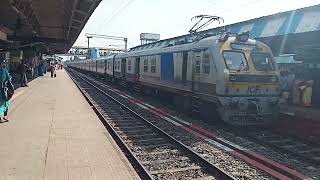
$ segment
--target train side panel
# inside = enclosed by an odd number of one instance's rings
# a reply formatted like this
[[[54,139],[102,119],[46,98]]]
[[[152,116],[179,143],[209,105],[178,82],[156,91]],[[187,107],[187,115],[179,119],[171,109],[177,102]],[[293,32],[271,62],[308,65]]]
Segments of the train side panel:
[[[97,62],[97,73],[101,75],[104,75],[105,73],[105,59],[99,59]]]
[[[139,66],[140,71],[139,76],[140,74],[140,79],[139,77],[140,82],[144,83],[145,84],[158,84],[160,80],[160,65],[159,56],[157,55],[154,55],[150,56],[144,56],[140,57],[140,68]],[[151,64],[152,62],[152,66]]]
[[[106,61],[106,72],[107,76],[111,78],[112,76],[113,78],[113,68],[114,70],[113,58],[108,58]]]
[[[140,58],[133,57],[129,57],[127,58],[126,67],[126,79],[128,82],[137,83],[139,80],[139,60]]]
[[[123,64],[121,63],[121,59],[117,58],[115,58],[114,61],[114,78],[119,79],[123,78],[122,77],[122,70]]]

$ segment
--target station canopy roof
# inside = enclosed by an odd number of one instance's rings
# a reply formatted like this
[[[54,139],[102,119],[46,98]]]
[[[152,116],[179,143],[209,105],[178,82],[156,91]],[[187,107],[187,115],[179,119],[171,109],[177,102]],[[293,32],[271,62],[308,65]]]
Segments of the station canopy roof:
[[[37,46],[45,47],[47,51],[54,53],[63,53],[69,50],[79,35],[84,26],[95,9],[102,0],[0,0],[0,32],[3,32],[7,34],[7,38],[1,38],[0,48],[9,48],[8,44],[11,44],[10,48]]]

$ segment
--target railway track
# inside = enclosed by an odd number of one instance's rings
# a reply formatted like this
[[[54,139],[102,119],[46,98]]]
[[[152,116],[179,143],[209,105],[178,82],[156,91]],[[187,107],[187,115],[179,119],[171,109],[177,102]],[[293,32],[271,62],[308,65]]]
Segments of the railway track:
[[[135,104],[141,107],[142,111],[150,111],[152,115],[156,115],[162,118],[162,121],[165,120],[170,122],[184,129],[190,133],[199,137],[203,140],[207,141],[215,146],[217,146],[231,154],[231,155],[243,160],[248,163],[254,166],[268,174],[278,179],[307,179],[307,177],[302,174],[295,171],[269,159],[261,156],[237,145],[227,141],[222,138],[217,136],[213,133],[209,132],[205,130],[200,127],[193,126],[189,123],[182,120],[158,109],[157,108],[133,98],[129,95],[126,94],[103,83],[96,81],[92,78],[79,74],[84,78],[92,80],[95,85],[100,87],[105,90],[113,93],[113,96],[123,100],[129,104]],[[197,150],[197,148],[192,146],[193,150]],[[210,153],[206,152],[203,157]],[[236,178],[241,179],[241,176]],[[204,151],[202,149],[200,152]]]
[[[315,146],[304,141],[301,141],[297,139],[281,135],[267,131],[262,131],[264,132],[253,133],[249,133],[247,136],[251,139],[253,139],[260,144],[266,146],[268,146],[285,154],[290,155],[294,157],[298,157],[307,161],[313,163],[317,165],[320,165],[320,147],[317,145]]]
[[[69,73],[76,84],[81,91],[96,110],[105,125],[111,130],[113,135],[125,150],[130,160],[136,168],[143,179],[233,179],[235,178],[214,165],[202,157],[197,153],[185,145],[183,142],[179,141],[164,131],[148,120],[141,116],[129,107],[114,98],[98,87],[96,85],[71,71]]]

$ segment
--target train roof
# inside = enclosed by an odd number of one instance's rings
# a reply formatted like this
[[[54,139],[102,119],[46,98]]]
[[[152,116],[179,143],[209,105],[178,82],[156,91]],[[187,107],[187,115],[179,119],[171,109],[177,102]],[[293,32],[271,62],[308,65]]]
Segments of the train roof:
[[[193,43],[202,39],[209,37],[214,37],[218,38],[221,33],[222,32],[216,33],[208,33],[207,31],[203,31],[201,32],[200,32],[184,35],[171,38],[158,41],[142,45],[137,46],[130,49],[129,52],[133,52],[149,50],[154,49],[162,48],[180,45],[184,44]]]
[[[115,57],[120,58],[124,58],[130,56],[141,56],[155,54],[159,54],[165,52],[169,53],[172,52],[187,51],[191,49],[200,49],[207,48],[210,46],[214,46],[215,43],[216,45],[216,40],[217,40],[221,37],[219,36],[210,36],[206,37],[202,37],[202,39],[193,41],[193,42],[182,43],[173,45],[169,45],[160,47],[148,48],[140,50],[134,51],[130,51],[127,53],[123,54],[119,54]]]

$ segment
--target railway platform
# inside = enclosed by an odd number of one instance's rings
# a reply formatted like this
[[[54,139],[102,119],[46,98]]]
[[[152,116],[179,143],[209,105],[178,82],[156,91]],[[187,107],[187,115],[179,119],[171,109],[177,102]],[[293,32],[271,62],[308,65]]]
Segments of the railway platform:
[[[10,122],[0,124],[0,180],[17,180],[21,179],[35,180],[44,179],[48,180],[81,179],[87,180],[112,179],[139,179],[138,175],[114,141],[85,99],[64,70],[57,71],[57,78],[51,78],[48,76],[38,78],[29,83],[29,88],[18,88],[12,100],[12,106],[9,113]]]

